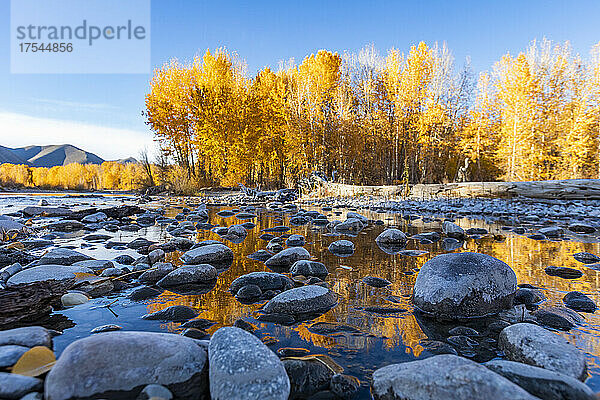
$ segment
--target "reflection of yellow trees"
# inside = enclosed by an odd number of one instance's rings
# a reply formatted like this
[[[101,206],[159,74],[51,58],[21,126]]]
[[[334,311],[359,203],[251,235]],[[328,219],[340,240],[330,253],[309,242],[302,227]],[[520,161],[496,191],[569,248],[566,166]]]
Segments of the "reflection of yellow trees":
[[[0,165],[0,184],[42,188],[47,189],[67,189],[88,190],[92,189],[125,190],[137,189],[143,185],[147,178],[141,164],[135,163],[129,163],[125,164],[107,161],[100,165],[92,164],[81,164],[73,163],[63,166],[56,166],[51,168],[39,167],[30,167],[26,165],[4,164]]]
[[[384,347],[390,350],[406,345],[406,351],[418,356],[423,349],[418,343],[427,337],[413,316],[410,295],[419,269],[430,258],[444,252],[440,243],[421,246],[411,240],[407,248],[423,248],[431,253],[421,257],[389,256],[376,246],[374,239],[384,227],[371,227],[355,238],[348,238],[356,244],[356,253],[349,257],[341,258],[328,253],[327,245],[340,237],[322,235],[306,226],[292,228],[290,232],[304,235],[307,239],[307,247],[314,258],[326,264],[330,272],[327,281],[340,298],[338,306],[314,320],[291,327],[274,326],[252,321],[262,328],[268,328],[271,335],[290,338],[293,332],[302,340],[323,348],[368,351],[379,338],[384,338]],[[536,241],[520,236],[508,235],[505,241],[495,241],[491,238],[468,240],[462,250],[486,253],[507,262],[516,272],[519,283],[528,283],[545,288],[549,303],[560,304],[566,291],[576,290],[588,293],[595,301],[600,301],[597,293],[599,278],[598,273],[576,262],[572,257],[573,253],[581,251],[600,253],[599,243],[592,243]],[[232,324],[237,318],[252,317],[262,304],[243,305],[236,301],[228,291],[231,282],[241,275],[255,271],[269,271],[262,263],[247,259],[246,256],[266,246],[266,242],[258,239],[262,229],[282,224],[274,218],[280,214],[265,213],[256,222],[258,227],[250,231],[246,240],[240,244],[227,244],[235,251],[234,265],[220,274],[215,288],[206,294],[195,296],[184,296],[166,292],[147,306],[151,312],[176,304],[190,305],[201,312],[200,317],[218,322],[210,331]],[[587,326],[563,335],[589,354],[600,355],[600,339],[597,335],[600,318],[593,314],[586,314]],[[315,322],[335,322],[351,325],[363,331],[365,335],[344,335],[329,337],[309,332],[309,326]],[[581,279],[569,280],[547,276],[543,270],[548,264],[575,267],[583,271],[585,275]],[[399,215],[387,222],[411,234],[426,230],[440,230],[439,225],[413,221],[409,226]],[[376,305],[406,308],[407,312],[395,317],[384,317],[362,311],[360,307]],[[384,278],[393,282],[388,288],[372,288],[361,283],[362,278],[369,275]],[[223,226],[239,223],[235,218],[220,218],[211,210],[211,222]],[[485,226],[495,232],[500,231],[498,226],[487,226],[478,221],[459,220],[463,228]],[[200,231],[197,240],[221,238],[209,231]],[[392,303],[385,298],[393,294],[398,303]],[[171,209],[167,215],[171,216],[180,211]],[[377,214],[369,214],[369,218],[377,218]],[[352,270],[341,268],[340,265],[349,266]],[[178,258],[179,254],[175,252],[172,257]]]

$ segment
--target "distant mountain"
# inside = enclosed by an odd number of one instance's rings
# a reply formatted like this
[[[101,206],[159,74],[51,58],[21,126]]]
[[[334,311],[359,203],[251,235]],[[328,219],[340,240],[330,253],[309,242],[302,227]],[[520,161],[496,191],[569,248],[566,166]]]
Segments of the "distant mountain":
[[[35,167],[49,167],[65,165],[72,163],[87,164],[101,164],[104,160],[96,155],[85,151],[69,144],[62,145],[34,146],[29,146],[18,148],[11,148],[0,146],[0,163],[25,164]]]
[[[136,158],[132,157],[122,159],[114,160],[114,162],[122,164],[127,164],[134,163],[134,164],[138,163],[138,160]]]

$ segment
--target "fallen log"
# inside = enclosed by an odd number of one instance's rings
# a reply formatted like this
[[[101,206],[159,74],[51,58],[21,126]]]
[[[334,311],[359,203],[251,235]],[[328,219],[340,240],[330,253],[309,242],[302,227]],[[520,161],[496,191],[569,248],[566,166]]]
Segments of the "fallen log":
[[[401,185],[379,186],[359,186],[322,181],[317,184],[315,190],[308,195],[308,197],[352,197],[361,195],[383,197],[402,197],[416,199],[425,199],[451,197],[527,198],[557,200],[555,199],[576,200],[600,200],[600,179],[571,179],[566,180],[531,181],[525,182],[473,182],[438,184],[420,184],[405,186]]]

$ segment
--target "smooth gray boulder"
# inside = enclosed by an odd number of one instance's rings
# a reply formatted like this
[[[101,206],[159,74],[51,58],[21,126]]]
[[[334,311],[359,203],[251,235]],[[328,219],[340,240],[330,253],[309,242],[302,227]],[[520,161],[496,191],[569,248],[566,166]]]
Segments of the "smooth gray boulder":
[[[584,353],[568,342],[564,338],[537,325],[526,323],[519,323],[504,328],[499,335],[498,344],[499,349],[503,351],[507,359],[543,368],[570,376],[583,381],[587,375],[587,367]]]
[[[115,265],[112,261],[108,260],[82,260],[84,261],[79,261],[72,264],[74,266],[83,267],[88,268],[94,271],[97,271],[115,267]]]
[[[292,234],[287,238],[285,242],[286,246],[291,247],[293,247],[304,246],[306,242],[304,237],[302,235],[296,234]]]
[[[322,263],[316,261],[306,260],[299,260],[294,263],[290,269],[290,273],[294,276],[302,275],[306,277],[314,276],[322,279],[326,277],[329,273],[326,266]]]
[[[4,346],[0,346],[0,369],[11,367],[16,363],[23,354],[29,350],[29,348],[24,346],[14,345],[8,345]]]
[[[301,247],[292,247],[283,250],[274,255],[265,262],[265,265],[271,268],[288,268],[292,266],[295,262],[302,259],[306,260],[310,259],[310,253],[305,248]]]
[[[460,240],[464,239],[466,236],[466,234],[463,228],[452,222],[448,221],[444,221],[442,225],[442,231],[446,236]]]
[[[22,270],[9,278],[7,282],[8,287],[24,283],[28,283],[52,280],[62,281],[76,278],[75,277],[75,273],[90,273],[94,272],[90,268],[72,266],[54,265],[43,265],[41,266],[33,267]]]
[[[211,338],[208,350],[209,360],[209,376],[211,399],[216,400],[287,400],[290,393],[290,383],[283,364],[275,354],[255,336],[242,329],[231,327],[225,327],[216,331]]]
[[[213,281],[217,278],[217,272],[216,268],[209,264],[199,264],[197,265],[184,265],[169,273],[156,283],[157,285],[163,287],[168,287],[181,285],[198,284],[207,283]]]
[[[139,281],[143,283],[154,284],[162,279],[170,273],[175,271],[175,267],[170,263],[157,263],[150,269],[148,269],[139,276]]]
[[[28,206],[23,209],[22,212],[25,216],[34,216],[44,214],[45,216],[54,217],[68,216],[72,214],[72,211],[66,208],[62,207],[38,206]]]
[[[31,377],[10,373],[0,372],[0,399],[19,399],[29,393],[35,391],[41,390],[43,386],[43,381],[39,379]]]
[[[143,315],[142,318],[146,320],[156,320],[176,322],[184,322],[196,317],[199,313],[193,308],[185,305],[174,305],[165,308],[161,310],[151,313]]]
[[[324,287],[316,285],[309,285],[288,290],[279,294],[273,298],[264,306],[263,310],[267,313],[275,313],[296,315],[318,313],[323,313],[334,307],[337,303],[337,294]]]
[[[366,225],[359,219],[355,218],[348,218],[346,221],[340,222],[333,227],[333,231],[340,233],[344,233],[355,234],[359,233]]]
[[[27,347],[44,346],[52,349],[52,336],[49,330],[40,326],[32,326],[30,327],[24,327],[1,331],[0,332],[0,346],[14,345]]]
[[[475,362],[459,356],[447,354],[430,357],[426,359],[390,365],[376,370],[373,374],[372,385],[372,394],[376,400],[438,400],[459,399],[482,400],[539,400],[520,387],[498,374]]]
[[[63,248],[57,248],[50,251],[39,259],[38,265],[47,265],[51,264],[58,265],[71,265],[77,262],[87,260],[92,260],[92,257],[85,255],[74,250]]]
[[[210,264],[214,266],[229,263],[231,263],[234,257],[233,251],[226,245],[219,243],[215,243],[194,248],[188,251],[181,256],[182,261],[186,264],[190,264],[194,265],[199,264]]]
[[[354,245],[351,241],[347,240],[338,240],[333,242],[328,246],[328,250],[332,253],[338,255],[349,255],[353,254],[355,249]]]
[[[290,381],[291,387],[290,399],[306,399],[318,392],[329,388],[330,382],[334,374],[333,370],[322,362],[316,359],[309,359],[305,360],[299,359],[284,359],[282,361]]]
[[[376,241],[377,244],[386,246],[387,245],[405,245],[408,240],[407,236],[401,230],[393,228],[387,229],[377,236]]]
[[[87,223],[96,223],[104,221],[109,217],[103,212],[100,211],[83,217],[81,221]]]
[[[574,378],[560,373],[522,363],[504,360],[493,360],[483,364],[489,369],[503,376],[524,389],[531,394],[545,400],[591,400],[595,399],[594,393],[589,386]]]
[[[110,392],[112,398],[134,398],[149,384],[159,384],[168,388],[177,399],[197,399],[205,395],[208,385],[206,378],[207,352],[192,339],[179,335],[165,333],[133,332],[116,331],[93,335],[73,342],[64,350],[56,364],[49,373],[45,382],[45,399],[50,400],[61,400],[83,398],[106,398]]]
[[[249,285],[257,285],[261,290],[263,292],[270,290],[286,290],[294,287],[294,283],[290,278],[282,274],[270,272],[251,272],[235,279],[230,286],[230,292],[235,295],[242,287]]]
[[[477,253],[464,252],[438,255],[424,264],[418,275],[414,286],[413,299],[415,306],[423,312],[440,318],[451,319],[482,317],[491,314],[495,314],[512,306],[514,295],[517,289],[517,281],[515,273],[506,263],[488,255]]]

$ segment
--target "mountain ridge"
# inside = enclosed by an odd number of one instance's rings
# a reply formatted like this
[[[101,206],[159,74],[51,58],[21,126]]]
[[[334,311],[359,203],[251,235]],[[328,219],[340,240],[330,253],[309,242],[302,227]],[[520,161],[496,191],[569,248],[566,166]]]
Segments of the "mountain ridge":
[[[70,144],[62,144],[60,145],[33,145],[16,148],[12,148],[0,145],[0,164],[6,163],[15,164],[23,164],[35,167],[43,167],[50,168],[50,167],[67,165],[72,163],[87,164],[100,164],[105,161],[94,153],[88,152]]]

